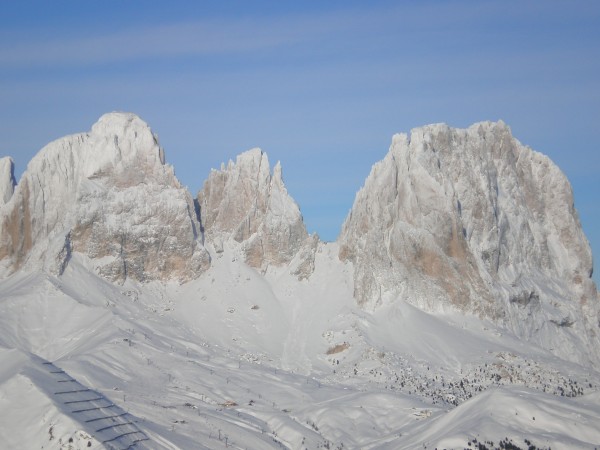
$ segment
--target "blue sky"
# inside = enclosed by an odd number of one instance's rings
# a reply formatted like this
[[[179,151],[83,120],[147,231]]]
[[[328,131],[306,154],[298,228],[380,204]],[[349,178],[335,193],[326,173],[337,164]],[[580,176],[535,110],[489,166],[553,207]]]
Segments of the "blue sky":
[[[30,158],[49,141],[70,133],[85,131],[106,111],[121,110],[137,112],[158,133],[167,157],[182,182],[195,194],[211,168],[256,145],[267,152],[272,164],[281,159],[287,189],[300,205],[309,231],[317,231],[325,240],[334,240],[347,213],[372,164],[385,156],[393,134],[429,123],[444,122],[460,128],[482,120],[505,120],[520,141],[551,157],[568,176],[575,190],[575,203],[597,261],[600,256],[600,164],[598,132],[600,128],[600,1],[444,1],[215,2],[103,1],[26,1],[1,3],[0,10],[0,155],[12,155],[21,174]]]

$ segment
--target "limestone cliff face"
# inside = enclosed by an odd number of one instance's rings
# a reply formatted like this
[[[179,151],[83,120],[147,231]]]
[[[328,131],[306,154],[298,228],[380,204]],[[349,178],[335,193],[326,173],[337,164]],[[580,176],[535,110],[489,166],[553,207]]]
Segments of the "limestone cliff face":
[[[14,176],[14,164],[13,160],[9,157],[0,158],[0,206],[3,205],[9,201],[13,194],[16,183]]]
[[[209,265],[208,253],[197,239],[199,229],[192,198],[175,177],[172,168],[165,164],[163,151],[147,124],[135,115],[126,113],[111,113],[103,116],[89,132],[65,137],[46,146],[30,162],[11,199],[2,209],[0,220],[0,260],[5,271],[11,272],[21,267],[42,266],[46,269],[61,273],[74,251],[84,254],[93,259],[96,270],[102,275],[114,281],[123,281],[127,276],[142,281],[157,279],[171,279],[188,280],[202,273]]]
[[[235,163],[231,161],[219,171],[213,169],[197,197],[200,208],[202,224],[208,240],[216,243],[217,248],[224,239],[232,239],[242,245],[246,262],[251,266],[264,269],[269,265],[281,266],[290,263],[304,244],[311,245],[299,208],[289,195],[282,180],[280,163],[275,166],[272,175],[267,155],[259,149],[252,149],[238,156]]]
[[[355,298],[366,308],[376,308],[378,304],[400,298],[428,311],[452,309],[470,312],[505,323],[521,336],[538,341],[548,348],[561,332],[574,335],[573,348],[582,345],[598,355],[599,314],[597,293],[592,278],[592,256],[573,205],[572,190],[565,176],[547,157],[520,144],[503,122],[474,124],[466,130],[453,129],[445,125],[433,125],[413,130],[410,135],[396,135],[386,158],[374,166],[345,222],[339,239],[341,260],[353,261],[355,270]]]

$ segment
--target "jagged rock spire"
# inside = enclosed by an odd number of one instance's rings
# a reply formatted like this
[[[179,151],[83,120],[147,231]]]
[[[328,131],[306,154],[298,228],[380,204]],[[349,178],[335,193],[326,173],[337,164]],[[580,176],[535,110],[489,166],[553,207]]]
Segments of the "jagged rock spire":
[[[259,149],[255,148],[241,154],[236,159],[235,163],[231,160],[226,166],[222,165],[221,170],[213,170],[198,194],[202,223],[209,240],[214,240],[231,238],[243,245],[247,263],[253,267],[262,268],[269,264],[282,265],[290,262],[308,238],[307,232],[298,206],[289,195],[282,180],[281,167],[277,162],[272,175],[267,155]]]

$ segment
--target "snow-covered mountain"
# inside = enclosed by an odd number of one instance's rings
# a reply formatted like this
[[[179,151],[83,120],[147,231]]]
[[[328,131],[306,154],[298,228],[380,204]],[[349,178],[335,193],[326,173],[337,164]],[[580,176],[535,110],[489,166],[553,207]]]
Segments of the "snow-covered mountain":
[[[445,125],[433,125],[413,130],[410,135],[395,135],[387,157],[375,166],[357,197],[340,236],[340,258],[354,262],[355,299],[369,309],[400,298],[430,313],[451,308],[489,318],[506,326],[519,336],[560,352],[565,359],[600,362],[600,315],[596,287],[592,279],[592,254],[575,211],[571,186],[560,170],[545,156],[519,143],[504,123],[478,123],[465,130],[453,129]]]
[[[208,238],[216,247],[216,252],[222,252],[223,240],[232,239],[242,245],[246,264],[264,271],[271,264],[278,266],[289,264],[303,247],[309,248],[301,255],[299,265],[296,269],[299,275],[306,277],[310,275],[317,237],[309,238],[298,206],[288,193],[283,183],[281,165],[277,163],[272,174],[267,155],[259,149],[253,149],[238,155],[235,164],[232,160],[218,171],[213,169],[197,197],[201,213],[202,227]]]
[[[3,207],[1,216],[0,257],[4,271],[10,273],[22,268],[43,268],[59,274],[63,271],[73,251],[93,258],[97,270],[107,278],[117,281],[132,278],[141,281],[156,279],[171,279],[190,280],[202,273],[209,264],[209,256],[198,237],[200,227],[191,196],[175,177],[172,167],[165,165],[164,154],[150,128],[136,115],[123,113],[111,113],[102,117],[89,132],[65,137],[46,146],[32,159],[18,184],[10,201]]]
[[[542,155],[522,146],[503,123],[479,123],[463,131],[436,124],[394,137],[388,156],[374,166],[343,227],[338,243],[325,243],[307,233],[298,206],[285,189],[279,162],[272,171],[266,153],[254,148],[210,173],[196,200],[181,186],[150,128],[134,114],[113,113],[104,116],[88,132],[60,139],[41,150],[15,185],[11,158],[0,159],[0,423],[0,448],[221,448],[362,449],[467,448],[595,448],[600,442],[600,397],[598,296],[591,278],[591,254],[575,213],[570,186],[561,171]]]

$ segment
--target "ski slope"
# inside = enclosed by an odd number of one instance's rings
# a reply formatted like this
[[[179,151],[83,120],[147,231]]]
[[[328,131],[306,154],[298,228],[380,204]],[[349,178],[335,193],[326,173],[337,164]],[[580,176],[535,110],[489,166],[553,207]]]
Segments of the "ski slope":
[[[202,448],[274,449],[361,448],[466,448],[471,441],[500,443],[504,438],[526,449],[525,439],[540,448],[593,449],[600,443],[600,374],[594,368],[568,363],[484,320],[461,314],[429,314],[400,301],[369,312],[356,307],[352,297],[352,265],[338,262],[336,244],[320,244],[316,255],[314,275],[300,282],[285,269],[269,268],[264,274],[242,262],[238,246],[226,244],[222,253],[213,252],[211,268],[196,280],[184,284],[155,282],[142,284],[129,280],[118,286],[96,276],[84,256],[75,255],[61,278],[39,272],[18,272],[0,283],[0,448],[127,448],[131,443],[106,442],[116,429],[90,428],[85,421],[98,417],[78,414],[66,401],[80,401],[90,408],[113,404],[139,431],[139,441],[131,448],[181,449]],[[84,392],[56,395],[58,382],[69,379]],[[65,371],[58,378],[49,368]]]

